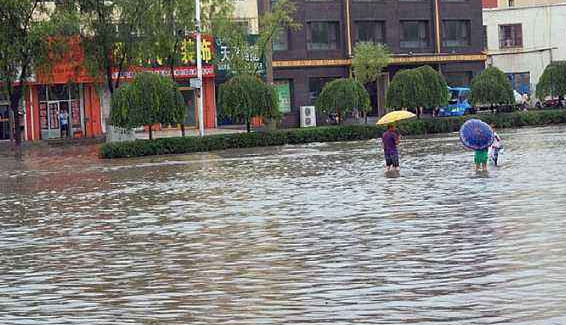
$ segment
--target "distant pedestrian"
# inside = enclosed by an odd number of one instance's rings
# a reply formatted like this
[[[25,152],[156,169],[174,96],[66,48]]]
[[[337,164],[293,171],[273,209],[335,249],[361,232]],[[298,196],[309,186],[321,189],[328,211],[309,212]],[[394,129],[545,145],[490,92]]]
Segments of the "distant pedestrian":
[[[59,113],[60,127],[61,133],[61,137],[68,137],[68,114],[66,110],[61,110],[60,115]]]
[[[499,154],[503,147],[502,141],[500,137],[495,131],[495,127],[496,126],[492,125],[492,129],[494,130],[494,141],[491,147],[491,150],[490,157],[496,167],[498,166],[498,162]]]
[[[400,169],[399,156],[397,148],[400,142],[400,136],[396,129],[395,124],[389,124],[388,129],[382,136],[382,140],[383,144],[384,154],[386,165],[386,172],[393,171],[399,171]]]

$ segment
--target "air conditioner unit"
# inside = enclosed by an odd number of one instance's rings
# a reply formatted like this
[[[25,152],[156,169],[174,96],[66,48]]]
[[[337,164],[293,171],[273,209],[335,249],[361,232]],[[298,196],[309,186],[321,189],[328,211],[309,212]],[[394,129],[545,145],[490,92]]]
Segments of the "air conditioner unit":
[[[300,125],[302,128],[305,127],[315,127],[316,125],[316,114],[315,107],[313,106],[301,106],[300,109]]]

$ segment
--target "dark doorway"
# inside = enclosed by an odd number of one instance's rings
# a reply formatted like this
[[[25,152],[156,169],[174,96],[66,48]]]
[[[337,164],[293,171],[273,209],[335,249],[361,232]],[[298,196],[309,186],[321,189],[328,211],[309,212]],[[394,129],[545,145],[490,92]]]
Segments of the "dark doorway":
[[[180,90],[183,96],[185,103],[186,107],[186,111],[184,123],[187,126],[195,126],[196,128],[195,109],[195,90],[190,88],[180,88]]]

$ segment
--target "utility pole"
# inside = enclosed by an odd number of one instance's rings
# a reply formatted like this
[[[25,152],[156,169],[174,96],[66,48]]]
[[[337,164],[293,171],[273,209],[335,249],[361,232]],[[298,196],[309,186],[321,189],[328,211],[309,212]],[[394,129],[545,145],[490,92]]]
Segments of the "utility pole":
[[[200,0],[195,0],[195,4],[196,6],[195,10],[196,14],[196,19],[195,24],[196,30],[197,70],[197,74],[198,82],[200,87],[199,89],[200,93],[198,102],[199,104],[198,110],[199,130],[199,134],[202,138],[205,134],[204,123],[204,107],[203,109],[204,101],[203,76],[202,67],[202,48],[201,31],[200,8]]]
[[[271,40],[267,43],[265,58],[266,56],[266,83],[270,85],[273,85],[274,81],[273,70],[272,58],[273,52],[272,46],[272,42]],[[264,12],[267,13],[271,12],[271,1],[273,0],[263,0],[263,2]]]
[[[272,45],[273,43],[271,39],[266,46],[265,60],[266,70],[266,83],[269,85],[274,85],[273,61],[273,49]],[[271,13],[271,0],[263,0],[264,14]],[[270,119],[266,121],[267,127],[269,130],[273,130],[277,129],[275,120]],[[260,16],[258,12],[258,23]]]

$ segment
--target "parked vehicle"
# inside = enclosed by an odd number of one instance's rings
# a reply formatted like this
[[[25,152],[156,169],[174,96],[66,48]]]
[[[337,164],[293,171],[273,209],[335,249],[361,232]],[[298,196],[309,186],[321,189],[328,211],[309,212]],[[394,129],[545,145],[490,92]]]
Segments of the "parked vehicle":
[[[440,108],[438,116],[442,117],[451,116],[462,116],[466,114],[470,114],[474,112],[473,108],[469,102],[470,88],[464,87],[448,87],[450,94],[449,105],[445,107]]]
[[[556,97],[547,97],[543,100],[537,100],[535,107],[538,109],[551,108],[564,107],[565,105],[565,100],[560,100],[560,98]]]

